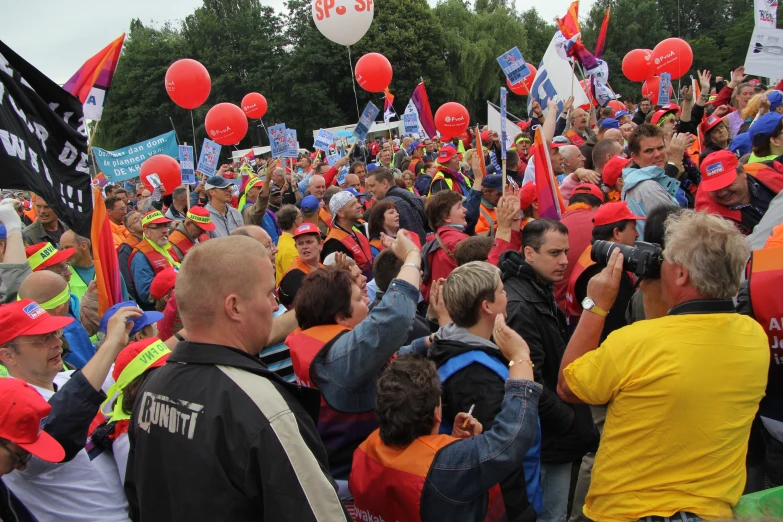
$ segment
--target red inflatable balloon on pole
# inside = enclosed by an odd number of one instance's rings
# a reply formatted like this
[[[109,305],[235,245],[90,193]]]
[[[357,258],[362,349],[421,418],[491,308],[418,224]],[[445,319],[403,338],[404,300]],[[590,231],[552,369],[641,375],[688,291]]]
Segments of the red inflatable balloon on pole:
[[[626,106],[621,102],[618,100],[612,100],[606,105],[613,109],[615,113],[622,110],[627,110]],[[614,115],[614,113],[612,117],[616,117]]]
[[[659,76],[653,76],[645,81],[642,87],[642,96],[649,98],[653,106],[658,105],[659,100],[660,80]],[[673,94],[673,88],[670,87],[670,98]]]
[[[170,195],[176,187],[182,185],[181,172],[179,164],[174,158],[163,154],[159,154],[149,158],[142,163],[139,176],[142,183],[152,193],[154,189],[148,178],[151,174],[156,174],[161,183],[163,184],[165,191],[164,195]]]
[[[531,74],[519,82],[515,84],[511,84],[508,79],[506,79],[507,85],[510,90],[514,93],[520,95],[529,95],[536,75],[537,71],[535,67],[529,63],[527,63],[527,67],[531,70]]]
[[[390,84],[392,79],[393,73],[391,64],[387,58],[381,54],[377,53],[368,53],[360,58],[357,62],[355,68],[355,74],[356,80],[360,87],[369,92],[380,92],[387,88]]]
[[[692,65],[693,59],[693,53],[689,44],[680,38],[669,38],[659,43],[653,50],[653,61],[657,74],[666,73],[670,73],[672,80],[680,78],[686,74]]]
[[[622,61],[622,69],[623,73],[630,81],[637,82],[642,82],[654,74],[655,70],[652,61],[653,51],[646,49],[635,49],[626,54]]]
[[[175,62],[169,67],[165,76],[165,84],[167,92],[174,103],[183,108],[191,110],[201,106],[207,99],[211,90],[211,80],[207,69],[198,61],[191,59],[182,59]]]
[[[222,145],[236,145],[243,139],[247,132],[248,126],[248,122],[244,112],[236,105],[229,103],[221,103],[214,106],[208,111],[205,121],[205,128],[210,139]]]
[[[435,124],[437,129],[441,134],[444,139],[450,139],[463,133],[467,128],[469,124],[469,114],[466,108],[462,105],[456,102],[448,102],[439,107],[435,115]]]
[[[253,119],[261,119],[267,111],[268,106],[265,97],[259,93],[251,92],[242,99],[241,107],[247,117]]]

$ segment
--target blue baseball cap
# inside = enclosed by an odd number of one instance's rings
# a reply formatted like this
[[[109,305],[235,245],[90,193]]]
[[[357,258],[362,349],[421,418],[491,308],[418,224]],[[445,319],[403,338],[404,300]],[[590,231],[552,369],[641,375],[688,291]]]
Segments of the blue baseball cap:
[[[482,182],[482,187],[485,188],[501,191],[503,190],[502,181],[502,174],[493,174],[484,178]]]
[[[132,321],[134,326],[130,333],[131,337],[147,326],[156,323],[165,317],[162,313],[155,311],[144,311],[141,316]],[[129,301],[119,303],[111,307],[102,317],[99,325],[99,329],[102,333],[106,333],[109,320],[111,319],[120,308],[127,307],[138,307],[137,303],[133,301]]]
[[[409,155],[412,155],[414,150],[418,148],[425,148],[424,144],[418,141],[414,141],[410,146],[407,152],[408,152]]]
[[[378,169],[378,165],[374,163],[372,163],[366,165],[366,169],[367,173],[368,173],[375,170],[377,167]]]
[[[236,184],[231,180],[227,179],[221,176],[216,176],[211,177],[206,180],[205,185],[205,190],[216,189],[224,189],[230,186]]]
[[[748,132],[739,134],[731,141],[729,148],[730,152],[734,153],[738,157],[740,157],[751,152],[751,145],[750,136]]]
[[[5,226],[1,224],[0,225],[0,239],[7,239],[7,231]]]
[[[301,201],[300,207],[302,212],[306,214],[311,214],[319,210],[320,206],[320,203],[316,197],[312,195],[309,195],[304,198]]]
[[[747,133],[749,137],[751,144],[757,145],[765,139],[770,137],[783,118],[783,114],[775,112],[768,112],[762,116],[754,123],[751,126]]]
[[[349,187],[342,190],[345,192],[349,192],[357,198],[369,197],[367,194],[361,193],[354,188],[353,187]]]
[[[783,104],[783,93],[777,90],[767,94],[767,98],[770,102],[770,106],[769,110],[774,111]]]
[[[631,114],[626,110],[619,110],[621,111],[617,111],[614,115],[614,119],[617,119],[619,122],[619,119],[623,116]]]
[[[601,124],[601,128],[608,129],[619,129],[620,125],[618,120],[613,118],[606,118],[602,120]]]

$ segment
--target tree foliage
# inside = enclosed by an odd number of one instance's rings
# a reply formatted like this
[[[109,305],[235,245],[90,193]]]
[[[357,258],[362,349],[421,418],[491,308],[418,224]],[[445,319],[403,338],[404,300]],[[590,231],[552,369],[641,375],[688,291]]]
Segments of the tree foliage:
[[[457,101],[467,106],[473,122],[486,120],[486,100],[496,103],[505,78],[495,58],[516,45],[528,62],[538,65],[555,31],[554,25],[542,19],[534,7],[522,13],[506,0],[443,0],[432,8],[426,0],[376,0],[374,20],[369,32],[350,50],[325,39],[312,23],[310,0],[288,0],[285,13],[277,13],[257,0],[203,0],[203,5],[177,25],[153,27],[133,19],[96,139],[96,145],[112,150],[168,131],[173,125],[181,141],[192,142],[191,113],[176,106],[165,93],[164,78],[168,65],[185,56],[200,61],[210,72],[213,88],[206,103],[192,113],[198,147],[206,135],[202,122],[209,108],[220,102],[240,103],[244,95],[255,90],[265,95],[270,105],[263,124],[286,123],[288,127],[297,129],[301,145],[311,146],[311,130],[357,121],[358,113],[369,100],[382,107],[384,95],[365,92],[353,82],[351,67],[367,52],[381,52],[393,63],[394,75],[390,90],[396,95],[395,108],[401,114],[415,86],[424,78],[433,110],[448,101]],[[628,82],[621,74],[621,60],[630,49],[651,48],[667,37],[680,35],[691,43],[695,57],[693,69],[707,68],[724,77],[744,60],[753,25],[752,0],[597,0],[581,21],[583,41],[592,50],[607,6],[613,7],[604,58],[610,65],[610,85],[621,94],[638,97],[641,85]],[[269,142],[258,121],[251,120],[248,135],[238,147]],[[524,116],[525,98],[509,94],[509,111]]]

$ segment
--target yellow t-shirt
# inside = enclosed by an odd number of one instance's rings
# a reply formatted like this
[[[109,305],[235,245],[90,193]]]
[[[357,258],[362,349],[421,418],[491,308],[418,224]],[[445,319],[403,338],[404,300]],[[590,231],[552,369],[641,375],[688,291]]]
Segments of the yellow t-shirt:
[[[613,332],[599,348],[586,354],[569,365],[564,371],[565,380],[573,393],[588,404],[609,404],[606,421],[592,472],[592,479],[583,512],[590,519],[604,521],[634,521],[645,516],[669,516],[679,511],[688,511],[707,519],[732,516],[731,508],[741,496],[746,480],[745,461],[751,424],[765,391],[770,357],[767,338],[757,322],[748,317],[733,313],[666,316],[658,319],[642,321]]]
[[[289,233],[283,232],[279,237],[277,246],[278,250],[275,260],[276,272],[276,285],[279,286],[282,279],[286,272],[293,262],[298,256],[293,236]]]

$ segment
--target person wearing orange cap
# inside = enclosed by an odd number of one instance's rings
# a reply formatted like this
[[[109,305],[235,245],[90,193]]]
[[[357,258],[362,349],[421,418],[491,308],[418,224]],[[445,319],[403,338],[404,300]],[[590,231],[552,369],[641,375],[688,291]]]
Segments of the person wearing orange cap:
[[[148,292],[154,275],[171,266],[179,267],[179,262],[172,256],[173,249],[168,239],[168,227],[172,220],[166,219],[160,211],[155,210],[146,214],[142,219],[142,225],[144,232],[144,238],[133,250],[129,260],[130,274],[137,294],[140,300],[139,305],[146,310],[154,310],[154,300]]]
[[[740,161],[730,151],[718,151],[707,156],[701,165],[702,181],[696,196],[695,209],[719,215],[734,222],[744,235],[750,234],[766,212],[773,198],[783,190],[783,164],[776,161],[767,168],[761,169],[752,175],[745,172],[745,162]]]
[[[622,175],[623,170],[632,160],[619,156],[615,156],[604,165],[602,175],[602,180],[608,191],[606,197],[607,201],[613,202],[620,201],[624,182]]]
[[[702,151],[700,155],[700,163],[709,155],[714,152],[727,149],[729,145],[729,132],[727,123],[721,117],[713,115],[708,118],[699,125],[700,134],[703,140]]]
[[[539,218],[538,209],[537,192],[535,183],[526,183],[519,192],[520,210],[523,214],[520,224],[520,231],[530,222]]]
[[[433,178],[429,191],[428,197],[442,190],[452,190],[463,196],[467,196],[471,185],[470,181],[459,171],[460,161],[457,148],[451,144],[447,144],[442,147],[438,153],[437,163],[439,164],[438,171]]]
[[[172,257],[177,261],[181,263],[188,252],[195,244],[209,239],[207,233],[214,230],[215,226],[212,222],[211,215],[204,207],[194,206],[187,211],[185,220],[174,222],[173,227],[168,239],[172,247]]]
[[[56,273],[62,276],[67,282],[70,281],[72,274],[70,270],[68,261],[75,252],[76,248],[70,248],[59,250],[50,243],[40,243],[25,247],[28,262],[32,271],[48,270]]]
[[[324,241],[321,238],[318,227],[310,223],[304,223],[297,228],[293,234],[298,256],[292,263],[281,280],[278,290],[280,303],[290,309],[294,303],[294,299],[305,277],[314,270],[325,267],[320,261]]]

